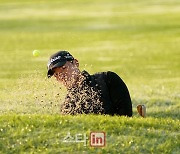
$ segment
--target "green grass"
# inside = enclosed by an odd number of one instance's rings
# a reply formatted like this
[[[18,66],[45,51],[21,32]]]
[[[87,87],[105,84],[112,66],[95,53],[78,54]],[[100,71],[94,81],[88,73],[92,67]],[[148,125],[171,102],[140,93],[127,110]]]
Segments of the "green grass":
[[[178,121],[173,120],[169,118],[165,119],[159,118],[148,118],[144,119],[140,118],[134,118],[103,116],[86,115],[74,116],[62,116],[56,115],[52,116],[48,115],[4,115],[0,117],[1,131],[1,138],[3,142],[0,145],[2,151],[7,152],[11,151],[12,153],[25,151],[29,153],[35,152],[60,153],[64,152],[73,153],[78,153],[81,151],[87,153],[93,153],[97,152],[102,153],[106,152],[109,153],[155,153],[159,152],[164,153],[175,153],[179,151],[178,142]],[[97,130],[105,131],[107,139],[105,148],[89,148],[89,141],[87,141],[87,146],[83,146],[83,143],[66,143],[62,142],[68,131],[70,131],[73,137],[76,133],[85,133],[89,137],[90,132]],[[74,150],[78,150],[75,152]]]
[[[177,0],[135,0],[74,0],[62,1],[54,0],[42,0],[38,1],[34,0],[0,0],[0,102],[0,153],[76,153],[118,153],[179,153],[180,149],[179,123],[180,115],[180,46],[180,2]],[[59,106],[63,101],[67,91],[53,79],[48,80],[46,77],[46,66],[49,55],[61,49],[65,49],[70,51],[79,61],[81,70],[85,69],[92,74],[96,72],[109,70],[117,72],[127,84],[132,98],[134,117],[132,118],[104,116],[98,115],[66,116],[59,115]],[[91,131],[105,131],[107,135],[107,145],[103,148],[93,148],[88,145],[85,147],[80,143],[68,144],[62,142],[62,138],[66,135],[69,130],[72,134],[79,133],[86,133],[88,136]],[[146,104],[147,108],[147,118],[143,119],[138,116],[136,110],[136,104]],[[32,56],[32,52],[35,48],[41,51],[41,56],[36,58]]]

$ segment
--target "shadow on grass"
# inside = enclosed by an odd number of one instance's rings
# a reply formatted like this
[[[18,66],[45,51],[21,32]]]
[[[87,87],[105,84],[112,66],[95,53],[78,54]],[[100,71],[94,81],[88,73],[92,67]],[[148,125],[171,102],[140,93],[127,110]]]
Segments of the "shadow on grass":
[[[147,107],[146,108],[147,117],[164,118],[180,119],[180,105],[179,107],[178,102],[174,101],[161,101],[153,100],[149,101],[145,100],[133,100],[133,108],[135,112],[134,111],[134,115],[137,115],[138,114],[136,110],[136,106],[139,104],[143,104]]]
[[[171,118],[176,120],[177,118],[177,120],[180,119],[180,115],[178,111],[172,110],[171,112],[169,111],[156,112],[152,112],[148,113],[147,117],[148,115],[148,117],[163,118]]]

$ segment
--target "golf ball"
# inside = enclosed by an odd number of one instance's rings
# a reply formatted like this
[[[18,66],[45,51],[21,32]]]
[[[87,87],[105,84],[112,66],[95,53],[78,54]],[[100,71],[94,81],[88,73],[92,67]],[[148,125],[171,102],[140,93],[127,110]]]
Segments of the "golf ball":
[[[34,50],[33,52],[33,56],[36,57],[38,57],[40,53],[40,51],[38,50]]]

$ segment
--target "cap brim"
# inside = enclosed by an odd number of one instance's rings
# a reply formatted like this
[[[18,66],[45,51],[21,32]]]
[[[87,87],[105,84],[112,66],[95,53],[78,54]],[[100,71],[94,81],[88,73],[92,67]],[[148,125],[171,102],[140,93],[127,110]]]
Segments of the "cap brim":
[[[48,69],[47,77],[49,78],[53,76],[54,72],[53,69],[59,67],[63,66],[66,62],[67,61],[63,61],[59,62]]]

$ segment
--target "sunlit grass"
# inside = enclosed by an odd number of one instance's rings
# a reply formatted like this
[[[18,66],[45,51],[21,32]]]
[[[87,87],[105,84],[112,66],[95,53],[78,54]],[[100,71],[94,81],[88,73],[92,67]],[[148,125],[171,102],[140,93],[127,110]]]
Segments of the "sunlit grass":
[[[74,1],[51,1],[47,0],[39,1],[32,0],[24,1],[0,0],[0,85],[0,150],[2,153],[39,152],[46,152],[57,153],[61,152],[74,153],[75,149],[79,153],[91,153],[95,152],[106,153],[178,153],[179,149],[179,136],[180,86],[180,58],[179,54],[180,46],[180,28],[180,2],[177,0],[149,0],[145,1],[141,0],[108,0],[84,1],[80,0]],[[96,72],[112,70],[119,74],[128,86],[131,96],[133,104],[133,118],[104,116],[97,115],[69,116],[59,116],[60,105],[63,101],[66,94],[65,88],[53,79],[46,79],[46,66],[49,55],[61,49],[65,49],[70,51],[79,61],[81,70],[86,70],[92,74]],[[105,131],[107,134],[107,147],[100,149],[85,147],[80,144],[67,145],[61,142],[62,137],[69,131],[73,133],[90,133],[90,131]],[[136,109],[136,104],[145,104],[147,107],[147,118],[143,119],[138,116]],[[32,51],[36,49],[40,50],[40,56],[36,58],[32,56]]]

